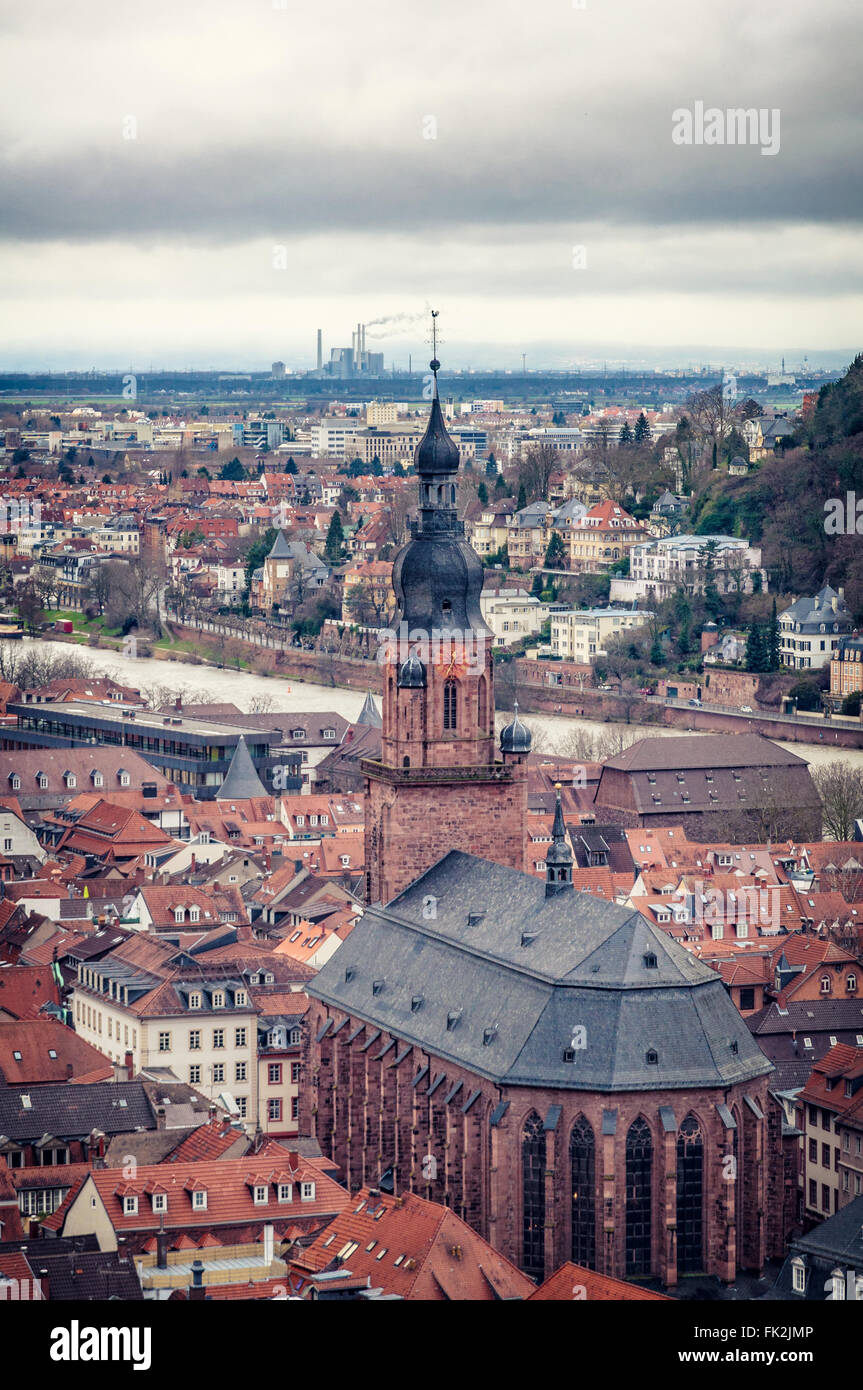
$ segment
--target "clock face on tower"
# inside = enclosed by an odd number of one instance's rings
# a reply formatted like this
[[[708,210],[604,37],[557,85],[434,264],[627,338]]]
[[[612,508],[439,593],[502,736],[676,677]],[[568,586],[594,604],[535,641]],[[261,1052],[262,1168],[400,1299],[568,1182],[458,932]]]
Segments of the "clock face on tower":
[[[460,649],[453,648],[450,654],[439,661],[435,663],[435,670],[446,680],[457,680],[465,675],[469,667],[466,654]]]

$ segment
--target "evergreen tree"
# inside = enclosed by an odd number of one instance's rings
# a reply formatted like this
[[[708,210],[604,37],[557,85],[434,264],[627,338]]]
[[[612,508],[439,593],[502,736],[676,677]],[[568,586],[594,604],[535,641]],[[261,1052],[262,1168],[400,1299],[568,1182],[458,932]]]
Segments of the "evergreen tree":
[[[292,457],[289,457],[285,465],[284,470],[286,474],[296,475],[298,471],[297,466]]]
[[[745,653],[745,667],[748,672],[762,672],[765,668],[765,649],[763,635],[759,624],[753,623],[749,630]]]
[[[485,467],[486,475],[489,477],[494,477],[498,476],[496,459],[493,452],[489,452]]]
[[[477,495],[480,502],[483,506],[487,505],[489,500],[488,490],[484,481],[481,481],[478,486],[477,491]]]
[[[715,620],[719,615],[722,605],[716,582],[715,570],[717,546],[716,540],[711,538],[706,543],[701,553],[701,557],[704,573],[704,605],[711,619]]]
[[[557,569],[564,567],[566,558],[566,550],[559,532],[552,530],[545,557],[545,567]]]
[[[499,497],[506,494],[508,490],[505,480],[502,474],[498,474],[495,481],[494,494]]]
[[[634,441],[636,445],[643,446],[651,443],[651,432],[649,424],[643,411],[640,412],[635,426],[634,435]]]
[[[246,472],[239,458],[235,457],[223,466],[218,475],[221,480],[225,480],[242,481],[246,479]]]
[[[619,444],[622,446],[627,446],[633,442],[633,433],[629,424],[628,420],[625,420],[619,434]]]
[[[654,637],[651,647],[649,659],[651,664],[655,666],[661,666],[664,660],[662,644],[658,635]]]
[[[332,566],[336,566],[340,561],[344,538],[343,527],[339,511],[335,510],[331,519],[325,544],[325,555],[328,562]]]
[[[526,493],[524,483],[521,483],[519,488],[517,500],[517,510],[521,510],[525,508],[527,504]]]
[[[538,572],[534,577],[532,584],[531,591],[532,596],[540,597],[543,591],[543,576]]]

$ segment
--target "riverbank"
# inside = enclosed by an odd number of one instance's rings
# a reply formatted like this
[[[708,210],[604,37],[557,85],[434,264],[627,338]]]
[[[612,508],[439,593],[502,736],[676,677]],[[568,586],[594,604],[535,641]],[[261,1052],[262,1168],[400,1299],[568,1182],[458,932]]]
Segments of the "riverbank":
[[[264,672],[238,671],[199,659],[197,663],[171,659],[163,650],[146,657],[134,657],[101,647],[84,649],[96,672],[151,694],[157,690],[166,700],[180,694],[187,703],[230,701],[245,711],[264,702],[269,709],[318,712],[333,711],[354,722],[359,715],[367,688],[380,695],[380,684],[370,684],[370,663],[360,663],[363,674],[355,673],[355,685],[328,684],[291,674],[285,669]],[[577,738],[593,739],[597,745],[634,742],[638,737],[669,737],[685,732],[701,735],[711,730],[696,727],[693,717],[698,711],[685,711],[689,723],[675,727],[662,723],[644,724],[618,719],[560,712],[553,706],[547,710],[530,710],[530,724],[538,752],[566,752]],[[814,767],[835,760],[840,749],[826,738],[803,745],[787,738],[776,739],[779,745],[796,752]],[[863,767],[863,748],[841,748],[841,756],[849,765]],[[520,712],[527,713],[528,690],[518,689]],[[510,708],[511,695],[501,701],[503,712]],[[47,647],[51,644],[45,639],[24,639]],[[298,653],[304,664],[312,653]]]

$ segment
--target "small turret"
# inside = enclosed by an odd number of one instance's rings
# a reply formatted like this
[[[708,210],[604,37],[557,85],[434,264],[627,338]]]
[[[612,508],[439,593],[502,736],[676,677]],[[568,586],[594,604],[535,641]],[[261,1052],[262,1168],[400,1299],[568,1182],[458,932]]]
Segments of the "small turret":
[[[546,856],[546,898],[573,888],[572,875],[572,852],[566,839],[566,832],[561,803],[561,783],[556,785],[556,801],[555,816],[552,831],[552,844]]]
[[[518,703],[514,702],[513,720],[502,729],[500,737],[500,750],[503,755],[526,755],[531,751],[532,738],[531,731],[520,720],[518,716]]]

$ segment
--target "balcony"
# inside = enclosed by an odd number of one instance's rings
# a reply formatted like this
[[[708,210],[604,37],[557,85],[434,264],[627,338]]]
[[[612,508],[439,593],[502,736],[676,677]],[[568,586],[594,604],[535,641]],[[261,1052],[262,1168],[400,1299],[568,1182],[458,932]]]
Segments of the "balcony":
[[[362,759],[360,765],[361,773],[376,780],[403,785],[436,783],[441,784],[464,784],[480,782],[512,780],[514,764],[495,763],[490,765],[441,767],[414,767],[404,768],[392,767],[370,759]]]

